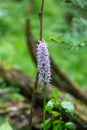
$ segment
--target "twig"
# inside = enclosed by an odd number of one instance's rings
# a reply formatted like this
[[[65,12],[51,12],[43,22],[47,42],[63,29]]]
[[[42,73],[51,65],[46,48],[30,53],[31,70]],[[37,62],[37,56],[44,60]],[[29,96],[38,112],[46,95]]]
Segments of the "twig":
[[[38,74],[40,73],[37,72],[35,83],[35,85],[33,89],[33,92],[31,104],[30,116],[29,121],[29,130],[32,130],[32,119],[34,106],[36,97],[36,91],[38,83]]]
[[[42,31],[43,33],[42,29],[43,19],[43,10],[44,4],[44,0],[42,0],[41,11],[39,13],[40,25],[40,39],[42,42]]]

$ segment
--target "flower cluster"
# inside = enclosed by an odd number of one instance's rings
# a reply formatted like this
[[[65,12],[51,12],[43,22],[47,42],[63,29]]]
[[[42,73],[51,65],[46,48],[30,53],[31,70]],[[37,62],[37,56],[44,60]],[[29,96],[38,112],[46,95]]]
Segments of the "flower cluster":
[[[51,71],[50,62],[48,50],[47,46],[45,41],[39,41],[39,44],[37,46],[37,63],[39,74],[39,79],[49,85],[50,84],[51,76]]]

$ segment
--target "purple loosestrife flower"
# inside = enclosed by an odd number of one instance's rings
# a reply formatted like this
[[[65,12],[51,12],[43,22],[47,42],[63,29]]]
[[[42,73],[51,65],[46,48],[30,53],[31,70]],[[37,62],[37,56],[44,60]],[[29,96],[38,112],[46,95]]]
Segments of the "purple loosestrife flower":
[[[39,79],[44,82],[48,85],[50,84],[51,76],[50,60],[49,57],[48,49],[45,41],[39,41],[39,44],[37,46],[37,63],[39,74]]]

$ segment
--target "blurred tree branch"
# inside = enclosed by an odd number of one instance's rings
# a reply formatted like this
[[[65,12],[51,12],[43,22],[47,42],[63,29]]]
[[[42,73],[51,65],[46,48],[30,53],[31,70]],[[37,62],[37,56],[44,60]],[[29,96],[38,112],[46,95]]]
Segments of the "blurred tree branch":
[[[52,76],[52,82],[55,86],[61,90],[62,90],[69,93],[78,99],[79,99],[86,103],[87,105],[87,95],[84,95],[84,94],[81,90],[79,86],[78,86],[73,82],[72,82],[68,76],[63,72],[61,71],[63,70],[60,70],[59,66],[55,64],[55,63],[51,57],[50,56],[51,62]],[[36,48],[35,43],[36,43],[33,37],[30,25],[30,22],[28,18],[26,21],[26,32],[27,44],[29,51],[30,52],[34,62],[36,65]]]

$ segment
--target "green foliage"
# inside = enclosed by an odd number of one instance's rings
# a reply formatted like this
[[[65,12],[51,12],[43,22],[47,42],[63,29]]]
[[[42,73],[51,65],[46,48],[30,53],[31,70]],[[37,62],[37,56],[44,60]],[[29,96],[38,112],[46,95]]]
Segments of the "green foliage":
[[[59,92],[57,88],[56,87],[53,93],[53,98],[56,99],[58,98],[59,94]]]
[[[74,104],[70,101],[62,101],[61,104],[61,106],[64,110],[72,115],[74,114],[75,108]]]
[[[81,7],[82,8],[87,8],[87,1],[85,0],[71,0],[71,2],[77,6]]]
[[[86,16],[86,12],[84,8],[86,8],[86,4],[87,2],[84,0],[80,0],[78,3],[78,0],[69,0],[69,3],[71,2],[71,4],[66,3],[65,2],[64,0],[60,1],[47,0],[45,3],[44,13],[43,28],[43,35],[44,39],[48,42],[48,45],[50,53],[54,60],[64,71],[68,73],[71,78],[80,84],[86,86],[87,82],[86,77],[87,77],[87,73],[85,70],[87,62],[86,58],[87,46],[87,29],[86,27],[87,23]],[[35,77],[36,70],[35,66],[32,61],[32,59],[30,53],[27,48],[26,44],[25,29],[25,22],[26,16],[30,16],[29,17],[31,21],[31,26],[33,34],[36,40],[40,39],[39,38],[39,22],[38,13],[40,9],[41,1],[38,0],[31,4],[26,0],[20,2],[8,0],[9,1],[2,2],[4,1],[0,1],[0,51],[0,60],[3,62],[11,64],[23,70],[28,74],[31,76]],[[70,25],[66,22],[68,18],[65,16],[69,14],[72,15],[71,23]],[[81,8],[79,8],[75,5],[83,3],[81,4],[83,4]],[[49,8],[52,7],[52,10]]]
[[[8,1],[4,1],[6,2],[4,3],[0,1],[0,44],[0,61],[4,62],[5,64],[9,64],[7,63],[14,65],[14,66],[23,70],[31,75],[35,75],[36,70],[31,58],[30,54],[26,46],[25,30],[25,18],[27,14],[27,2],[26,0],[18,3],[14,1],[15,2],[13,2],[9,0]],[[30,68],[29,70],[29,66],[31,66]],[[28,62],[25,62],[26,61]]]
[[[66,122],[65,125],[66,129],[71,130],[76,130],[76,125],[75,127],[74,123],[70,122]]]
[[[53,122],[53,130],[64,130],[65,128],[65,123],[64,122],[60,120],[57,120]]]
[[[47,110],[50,114],[51,113],[55,115],[55,113],[51,111],[54,111],[52,110],[56,108],[57,109],[58,108],[60,110],[64,109],[64,111],[72,115],[74,114],[75,108],[74,104],[70,101],[64,100],[66,101],[59,102],[55,99],[51,99],[50,102],[49,100],[46,106],[46,112]]]
[[[1,116],[0,117],[0,128],[3,123],[4,121],[5,123],[5,119]]]
[[[42,124],[41,128],[42,130],[45,126],[45,130],[49,130],[51,126],[51,122],[50,124],[51,120],[51,118],[46,119],[48,120],[44,120],[46,121]]]
[[[1,77],[0,80],[0,85],[3,89],[4,88],[6,87],[6,83]]]
[[[65,100],[60,102],[61,101],[58,101],[57,97],[58,99],[57,95],[56,98],[54,98],[49,101],[48,102],[45,108],[45,111],[50,114],[50,118],[46,120],[46,123],[44,127],[44,123],[42,124],[42,128],[46,127],[45,128],[47,129],[45,130],[50,130],[48,129],[52,128],[52,130],[76,130],[76,127],[74,123],[72,122],[64,122],[63,120],[62,113],[63,111],[70,114],[72,117],[74,114],[75,108],[73,103],[69,101]]]
[[[48,43],[50,53],[56,63],[60,66],[63,71],[67,72],[69,76],[73,79],[77,81],[80,85],[85,85],[86,87],[87,81],[87,73],[86,69],[87,65],[87,20],[86,16],[87,2],[86,0],[61,0],[63,1],[57,0],[47,0],[45,3],[44,13],[43,26],[43,38],[45,38]],[[36,72],[36,69],[31,57],[30,53],[27,48],[26,43],[25,30],[25,26],[26,16],[30,16],[29,17],[31,21],[31,26],[32,30],[35,40],[39,40],[39,22],[38,13],[40,9],[41,1],[39,0],[32,2],[34,0],[31,0],[30,4],[28,0],[10,0],[3,2],[3,0],[1,0],[0,3],[0,61],[11,64],[25,71],[29,75],[34,77]],[[47,130],[51,127],[55,130],[65,130],[63,129],[70,130],[76,130],[75,125],[71,122],[64,122],[62,118],[62,113],[63,111],[68,113],[69,114],[73,115],[74,113],[74,106],[70,101],[66,101],[58,102],[57,100],[58,96],[58,92],[56,91],[55,90],[54,98],[50,100],[47,104],[45,109],[47,113],[49,113],[51,117],[45,121],[45,126]],[[1,127],[1,128],[6,130],[5,127],[9,130],[11,129],[11,128],[8,123],[4,123]],[[14,99],[19,101],[21,100],[20,95],[14,94],[16,95],[9,95]],[[3,89],[6,85],[2,78],[1,80],[0,78],[0,85]],[[15,86],[19,88],[23,86],[21,85],[16,84]],[[17,2],[17,1],[21,1],[22,2]],[[43,124],[42,129],[44,126]],[[66,1],[67,3],[64,2]]]
[[[8,122],[4,122],[0,127],[0,130],[13,130],[9,123]]]

